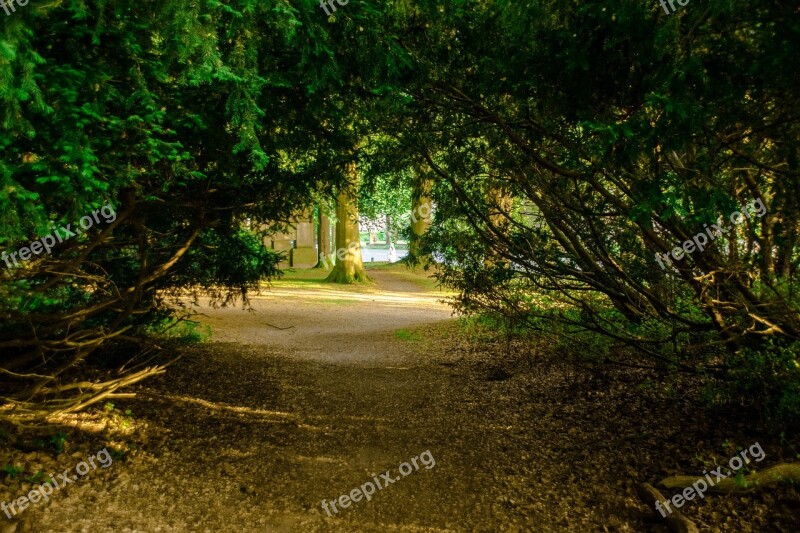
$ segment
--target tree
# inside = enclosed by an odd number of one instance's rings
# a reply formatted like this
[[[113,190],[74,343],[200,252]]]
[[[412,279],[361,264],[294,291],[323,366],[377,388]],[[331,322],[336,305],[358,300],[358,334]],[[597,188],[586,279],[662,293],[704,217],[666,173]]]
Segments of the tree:
[[[341,188],[336,197],[336,214],[335,241],[337,262],[325,281],[335,283],[352,283],[368,281],[369,279],[364,268],[361,252],[359,229],[358,199],[354,192],[358,190],[359,181],[357,164],[354,160],[346,164],[347,186]]]
[[[318,252],[320,258],[315,268],[320,268],[327,263],[325,260],[332,251],[331,242],[331,234],[330,221],[327,202],[319,202],[317,206],[318,222],[317,234]]]
[[[250,218],[254,227],[289,223],[292,213],[307,207],[315,193],[331,193],[344,179],[330,169],[340,168],[356,134],[336,127],[351,122],[355,111],[319,94],[350,96],[342,86],[359,66],[351,52],[367,48],[376,58],[387,53],[386,47],[361,45],[376,41],[374,34],[339,39],[346,29],[328,23],[311,2],[294,9],[282,2],[246,0],[192,4],[173,2],[143,4],[126,0],[92,1],[19,10],[0,22],[0,114],[0,244],[10,253],[61,228],[110,205],[115,215],[29,261],[4,267],[0,275],[0,371],[5,397],[16,406],[2,415],[18,422],[56,411],[75,410],[116,394],[119,388],[164,368],[113,373],[113,350],[145,354],[156,348],[149,338],[181,319],[166,304],[188,289],[209,291],[222,305],[240,300],[263,279],[277,275],[278,256],[261,246],[259,237],[242,226]],[[103,363],[90,372],[83,362]],[[318,176],[327,177],[320,192]]]
[[[776,3],[740,5],[714,0],[702,14],[686,10],[667,16],[655,5],[584,2],[455,6],[436,18],[433,4],[419,7],[431,24],[403,38],[420,75],[405,87],[414,100],[397,123],[415,123],[402,137],[427,159],[439,182],[434,188],[437,216],[427,241],[445,259],[442,280],[461,290],[460,305],[465,311],[495,311],[538,329],[546,319],[577,340],[587,329],[636,347],[656,365],[737,379],[776,406],[798,405],[790,384],[799,384],[800,322],[797,279],[800,190],[798,183],[798,120],[797,74],[778,67],[791,61],[787,51],[797,46],[797,20],[788,7]],[[693,238],[724,217],[723,231],[707,235],[707,242],[661,268],[657,258],[672,250],[691,248]],[[499,181],[513,203],[511,208],[491,192]],[[504,262],[484,263],[487,248]],[[728,218],[746,207],[737,224]]]
[[[428,165],[423,165],[419,171],[414,172],[413,179],[412,206],[412,213],[410,223],[409,261],[417,262],[422,254],[421,241],[431,225],[433,207],[431,195],[432,183],[430,176],[431,171]]]

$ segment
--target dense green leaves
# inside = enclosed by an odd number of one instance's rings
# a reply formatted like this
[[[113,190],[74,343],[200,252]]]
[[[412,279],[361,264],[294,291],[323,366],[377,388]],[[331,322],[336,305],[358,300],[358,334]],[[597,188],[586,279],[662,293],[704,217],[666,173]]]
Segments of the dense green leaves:
[[[427,249],[446,260],[442,279],[461,290],[460,305],[468,311],[490,310],[526,323],[546,317],[575,327],[569,334],[590,330],[630,343],[662,365],[690,370],[737,368],[742,350],[766,350],[766,367],[800,336],[798,282],[800,190],[797,143],[799,110],[797,69],[776,68],[795,63],[800,24],[796,9],[780,2],[711,2],[703,6],[693,4],[668,17],[656,3],[624,2],[459,2],[442,6],[424,2],[428,26],[403,41],[421,67],[411,92],[416,99],[410,115],[418,128],[407,142],[431,161],[439,179],[434,189],[438,211]],[[729,225],[729,215],[757,197],[765,202],[767,214],[749,218],[713,239],[704,251],[687,252],[673,266],[661,270],[654,253],[670,252],[714,222]],[[780,364],[781,383],[797,382],[796,368]],[[775,338],[778,349],[764,344],[765,338]]]
[[[223,302],[244,294],[261,280],[276,275],[279,256],[264,249],[258,235],[242,228],[247,218],[254,228],[286,222],[296,209],[306,206],[318,189],[332,190],[342,179],[343,164],[368,124],[352,105],[354,100],[373,93],[361,75],[381,71],[386,47],[365,44],[381,32],[375,23],[356,29],[355,20],[382,14],[382,7],[361,12],[355,1],[335,24],[321,17],[315,2],[241,0],[232,2],[138,1],[73,2],[20,9],[12,17],[0,18],[0,247],[9,254],[63,225],[74,224],[108,201],[119,213],[114,223],[100,224],[15,267],[0,272],[3,365],[17,373],[44,359],[47,363],[36,374],[54,373],[25,392],[28,397],[121,332],[147,331],[148,324],[163,322],[162,297],[187,288],[207,288]],[[379,75],[374,87],[387,86],[387,75]],[[346,47],[364,45],[359,52]]]

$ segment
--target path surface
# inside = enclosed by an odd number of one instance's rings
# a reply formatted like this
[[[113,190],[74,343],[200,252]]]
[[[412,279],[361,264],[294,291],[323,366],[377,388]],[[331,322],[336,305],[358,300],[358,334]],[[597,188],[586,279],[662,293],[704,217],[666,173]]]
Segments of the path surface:
[[[450,309],[408,277],[373,270],[377,287],[370,291],[329,288],[280,288],[253,298],[255,312],[204,307],[202,321],[214,328],[214,341],[191,349],[165,374],[140,385],[138,398],[125,402],[145,429],[135,459],[110,467],[110,479],[99,487],[63,494],[50,505],[32,510],[33,531],[209,531],[299,531],[660,531],[638,523],[643,515],[624,484],[628,474],[603,455],[605,450],[631,450],[639,414],[618,404],[620,425],[596,429],[592,411],[570,405],[568,376],[552,368],[537,373],[514,362],[516,377],[504,372],[502,360],[477,360],[455,336]],[[348,493],[388,471],[400,480],[328,517],[320,503]],[[400,477],[398,466],[428,450],[436,463]],[[602,407],[615,409],[606,398]]]

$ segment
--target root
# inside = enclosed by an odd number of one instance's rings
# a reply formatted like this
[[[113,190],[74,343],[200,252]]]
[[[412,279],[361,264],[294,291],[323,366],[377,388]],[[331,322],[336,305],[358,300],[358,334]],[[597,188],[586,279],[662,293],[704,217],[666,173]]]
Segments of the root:
[[[338,271],[335,267],[324,281],[328,283],[348,284],[361,283],[366,283],[371,281],[370,279],[364,271],[358,271],[354,274],[349,274],[340,269]]]
[[[699,533],[699,530],[695,524],[681,513],[678,509],[674,508],[672,513],[668,514],[664,519],[672,532],[679,533]],[[637,485],[638,494],[641,500],[650,507],[657,516],[661,517],[661,514],[656,511],[655,505],[657,501],[665,501],[667,500],[658,490],[648,483],[642,483]]]
[[[733,477],[728,477],[717,482],[708,488],[707,492],[724,493],[740,493],[785,482],[800,483],[800,463],[781,463],[755,473],[745,476],[743,482],[739,482]],[[699,479],[704,479],[700,476],[687,476],[683,475],[667,477],[659,482],[659,486],[669,489],[677,489],[689,487]]]

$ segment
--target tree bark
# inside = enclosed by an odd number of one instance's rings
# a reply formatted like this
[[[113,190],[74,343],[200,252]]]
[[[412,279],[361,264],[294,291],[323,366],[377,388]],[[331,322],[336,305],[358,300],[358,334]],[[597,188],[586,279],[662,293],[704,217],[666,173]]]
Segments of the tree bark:
[[[423,173],[418,171],[414,173],[412,199],[411,236],[411,240],[409,244],[409,257],[416,258],[420,256],[420,241],[427,232],[431,225],[432,202],[431,193],[432,184],[431,180],[427,177],[428,173]]]
[[[664,518],[670,530],[676,533],[699,533],[698,529],[694,523],[683,515],[678,509],[673,508],[671,513]],[[662,515],[656,511],[655,505],[657,501],[666,501],[666,498],[656,489],[651,485],[647,483],[642,483],[637,485],[637,489],[640,499],[646,504],[660,517]]]
[[[317,241],[318,241],[318,262],[315,268],[321,268],[327,264],[324,260],[319,258],[319,256],[326,257],[331,253],[331,244],[330,221],[327,212],[328,206],[320,203],[318,207],[319,213],[319,221]]]
[[[486,198],[488,213],[488,218],[493,227],[497,229],[507,240],[510,230],[510,214],[513,203],[513,197],[506,191],[499,187],[491,187],[486,194]],[[486,247],[486,258],[483,263],[487,269],[507,262],[500,253],[496,253],[495,246],[490,245]]]
[[[363,264],[359,232],[358,193],[358,173],[355,161],[347,164],[346,170],[349,188],[342,188],[338,193],[336,199],[336,214],[337,218],[335,231],[336,253],[337,262],[325,281],[333,283],[352,283],[369,281]]]

